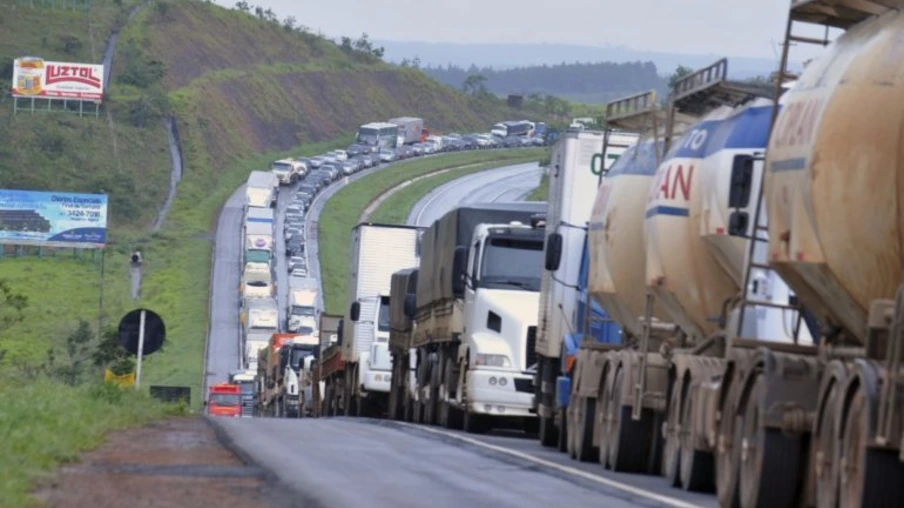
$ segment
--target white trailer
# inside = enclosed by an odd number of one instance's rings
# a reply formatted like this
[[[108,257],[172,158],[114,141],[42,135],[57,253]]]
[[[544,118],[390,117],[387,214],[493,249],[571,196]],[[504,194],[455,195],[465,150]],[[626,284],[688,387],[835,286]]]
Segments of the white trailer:
[[[331,346],[323,355],[327,392],[341,398],[341,405],[346,415],[355,414],[364,416],[380,414],[387,408],[392,366],[388,345],[389,337],[389,299],[392,274],[400,269],[418,266],[418,245],[421,228],[409,226],[361,223],[351,231],[351,261],[348,283],[348,308],[338,346]],[[341,356],[339,363],[329,361],[336,356]]]
[[[245,207],[275,207],[279,182],[277,176],[271,172],[265,171],[252,171],[249,175],[246,186]]]
[[[316,289],[291,289],[287,313],[287,328],[289,332],[296,333],[304,333],[299,330],[309,327],[312,333],[317,330],[319,314],[317,301],[318,293]]]

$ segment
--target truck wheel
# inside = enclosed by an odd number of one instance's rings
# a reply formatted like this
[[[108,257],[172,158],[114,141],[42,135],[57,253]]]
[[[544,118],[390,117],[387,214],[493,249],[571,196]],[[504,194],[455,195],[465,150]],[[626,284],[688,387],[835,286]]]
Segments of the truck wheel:
[[[545,447],[555,447],[558,443],[559,436],[558,435],[558,430],[555,426],[555,422],[554,418],[538,417],[538,432],[541,445]]]
[[[584,462],[588,462],[598,458],[599,450],[593,444],[594,417],[596,413],[596,398],[582,397],[575,400],[576,405],[575,424],[572,428],[576,431],[575,442],[575,453],[577,460]]]
[[[741,451],[739,482],[741,505],[745,508],[758,508],[764,506],[795,506],[799,487],[799,472],[801,468],[801,441],[799,436],[788,436],[778,429],[766,428],[761,420],[764,412],[761,407],[767,383],[764,374],[754,374],[756,378],[748,397],[744,418],[743,447]],[[880,506],[874,504],[860,506]]]
[[[399,382],[400,378],[398,373],[399,369],[398,367],[401,362],[401,356],[392,355],[392,367],[389,397],[388,419],[393,420],[399,420],[399,407],[400,403],[399,396]]]
[[[833,378],[831,387],[827,391],[825,402],[815,424],[812,441],[812,445],[815,450],[814,459],[814,467],[816,479],[815,498],[817,507],[836,507],[838,503],[839,475],[839,467],[838,444],[843,442],[843,438],[839,435],[842,428],[836,418],[843,396],[841,379]]]
[[[699,401],[696,386],[692,386],[687,389],[683,406],[683,415],[681,427],[681,459],[680,470],[681,482],[684,489],[691,491],[710,492],[714,491],[714,466],[712,453],[696,449],[695,430],[693,426],[693,416],[695,408]]]
[[[568,452],[568,439],[569,433],[567,427],[567,422],[566,411],[564,408],[558,412],[558,418],[559,422],[558,429],[558,435],[557,448],[559,452],[564,453]]]
[[[901,482],[904,467],[898,459],[898,453],[880,449],[869,449],[867,445],[871,432],[870,423],[875,420],[871,417],[866,392],[859,387],[850,403],[845,423],[840,449],[842,460],[840,494],[839,498],[840,506],[884,507],[899,506],[904,498],[904,487]]]
[[[682,387],[685,382],[681,379],[676,379],[671,384],[667,417],[664,433],[665,446],[662,455],[662,473],[672,487],[679,487],[681,483],[680,471],[681,461],[681,445],[680,436],[683,414],[681,409],[682,397]]]
[[[609,409],[612,397],[611,384],[612,373],[607,361],[604,365],[604,371],[601,377],[600,386],[597,397],[596,411],[597,413],[596,418],[600,423],[599,428],[598,451],[599,449],[598,460],[602,468],[609,468],[609,436],[608,429],[610,424],[609,420],[611,416]]]
[[[445,411],[444,420],[446,428],[453,429],[461,429],[462,425],[462,418],[461,411],[450,402],[441,402]],[[443,376],[444,380],[441,389],[444,398],[451,398],[449,387],[455,386],[457,382],[457,377],[454,373],[454,363],[451,357],[446,360]]]
[[[485,433],[488,429],[488,427],[485,415],[476,414],[465,410],[463,418],[463,427],[466,432],[476,434],[480,434]]]
[[[733,382],[729,388],[721,414],[716,452],[717,465],[716,470],[716,482],[717,494],[720,505],[726,508],[740,508],[740,500],[738,490],[738,473],[740,457],[740,444],[742,440],[743,417],[738,413],[736,400],[741,382]]]
[[[438,377],[439,373],[438,364],[435,362],[430,365],[429,386],[429,395],[425,405],[424,423],[430,425],[436,425],[438,413],[439,381]]]
[[[645,410],[641,420],[636,422],[632,420],[631,407],[625,404],[624,397],[624,369],[619,369],[614,378],[612,400],[610,408],[609,461],[612,471],[623,472],[646,472],[647,458],[652,442],[652,416]]]

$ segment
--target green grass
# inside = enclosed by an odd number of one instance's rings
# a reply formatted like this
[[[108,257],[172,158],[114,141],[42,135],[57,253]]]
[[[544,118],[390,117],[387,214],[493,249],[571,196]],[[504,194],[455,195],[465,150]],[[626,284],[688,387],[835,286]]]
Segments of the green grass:
[[[410,184],[383,201],[371,216],[372,222],[400,224],[405,222],[411,210],[420,199],[432,190],[446,183],[467,175],[500,167],[498,163],[494,162],[458,169],[427,178]],[[538,160],[539,156],[534,153],[525,155],[523,160],[513,159],[506,162],[513,164]]]
[[[101,444],[106,433],[113,430],[141,424],[170,415],[183,414],[185,409],[180,406],[162,403],[140,393],[99,384],[74,388],[60,383],[43,380],[23,384],[15,379],[0,377],[0,440],[3,444],[0,456],[0,507],[22,507],[35,503],[29,494],[35,483],[49,477],[48,471],[64,463],[76,461],[80,452],[92,449]]]
[[[420,160],[405,161],[350,183],[335,194],[327,203],[321,213],[318,226],[319,252],[322,286],[324,290],[325,312],[338,314],[343,312],[348,262],[349,232],[357,224],[360,214],[373,199],[382,192],[413,177],[446,168],[493,162],[495,166],[502,166],[513,162],[541,158],[545,150],[538,148],[463,153]]]
[[[544,174],[541,179],[539,186],[532,191],[527,197],[527,201],[543,201],[548,199],[549,189],[549,178],[547,174]]]

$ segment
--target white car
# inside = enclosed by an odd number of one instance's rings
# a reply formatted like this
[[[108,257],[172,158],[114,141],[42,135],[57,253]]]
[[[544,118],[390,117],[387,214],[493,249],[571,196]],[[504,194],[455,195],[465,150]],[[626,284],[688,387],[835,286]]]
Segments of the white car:
[[[347,160],[348,158],[348,154],[345,150],[337,149],[332,152],[332,153],[336,158],[338,161],[343,162]]]
[[[292,270],[290,274],[290,279],[302,279],[308,278],[308,271],[306,267],[302,265],[296,265]],[[290,288],[291,286],[291,280],[290,281]]]
[[[292,256],[288,261],[288,271],[291,272],[297,267],[306,267],[306,262],[304,257],[300,256]]]

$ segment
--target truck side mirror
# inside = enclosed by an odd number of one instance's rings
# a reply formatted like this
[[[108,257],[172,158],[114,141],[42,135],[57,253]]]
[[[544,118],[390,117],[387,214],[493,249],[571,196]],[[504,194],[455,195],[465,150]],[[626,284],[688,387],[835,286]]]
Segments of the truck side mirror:
[[[337,328],[337,343],[338,345],[342,345],[343,341],[344,327],[344,320],[340,319]]]
[[[739,154],[734,157],[733,161],[729,193],[729,208],[739,209],[747,207],[749,205],[752,189],[753,179],[754,157],[746,154]]]
[[[414,319],[416,312],[416,294],[406,294],[404,304],[404,312],[405,316],[409,319]]]
[[[728,234],[731,236],[746,236],[748,228],[749,219],[749,215],[747,212],[739,211],[733,211],[729,217],[728,226]]]
[[[356,322],[360,319],[360,303],[356,301],[351,304],[349,313],[351,321]]]
[[[545,263],[545,269],[549,271],[557,271],[560,265],[562,253],[563,238],[560,233],[551,233],[546,240]]]
[[[468,255],[468,247],[460,246],[455,249],[454,253],[452,271],[452,287],[453,293],[456,297],[463,295],[465,287],[465,277]]]

